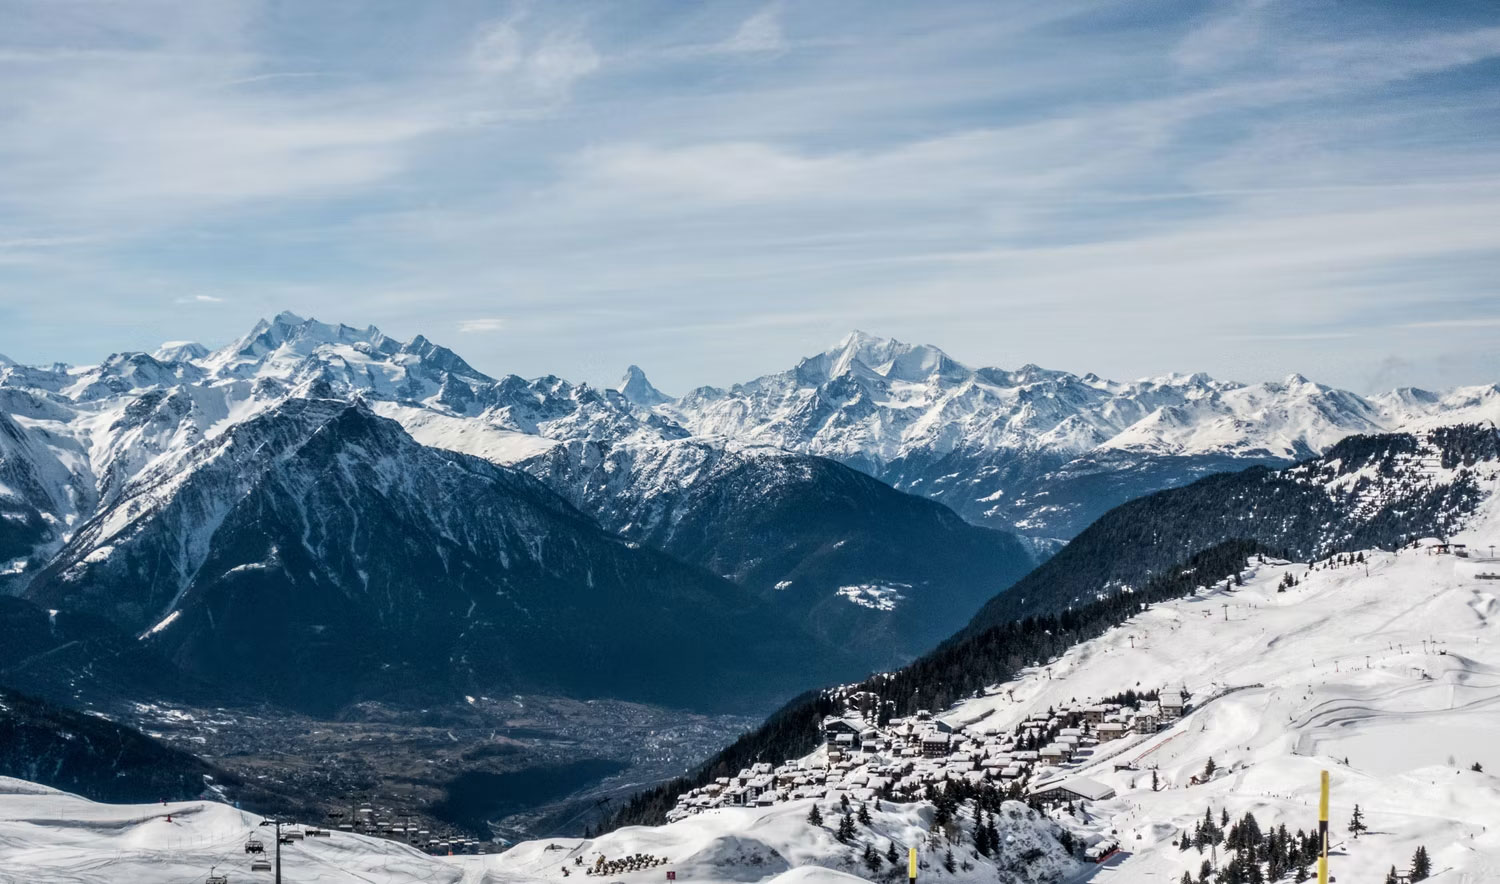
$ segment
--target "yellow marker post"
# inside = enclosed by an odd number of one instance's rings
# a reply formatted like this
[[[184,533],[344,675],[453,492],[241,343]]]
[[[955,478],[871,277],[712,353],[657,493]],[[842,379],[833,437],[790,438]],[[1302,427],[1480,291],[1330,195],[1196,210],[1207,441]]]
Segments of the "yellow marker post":
[[[1329,812],[1329,773],[1326,769],[1321,772],[1320,785],[1319,826],[1320,850],[1318,864],[1318,884],[1328,884],[1329,880],[1328,860],[1329,836],[1328,816]]]
[[[909,882],[914,882],[917,880],[918,868],[918,853],[916,847],[910,847],[908,854],[908,874]]]

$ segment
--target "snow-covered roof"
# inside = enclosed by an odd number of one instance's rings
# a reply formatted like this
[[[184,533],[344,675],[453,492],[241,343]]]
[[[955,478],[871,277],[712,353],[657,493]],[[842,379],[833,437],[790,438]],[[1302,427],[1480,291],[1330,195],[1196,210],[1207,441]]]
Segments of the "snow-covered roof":
[[[1079,776],[1042,783],[1035,786],[1031,789],[1031,795],[1039,794],[1058,789],[1064,790],[1090,800],[1105,800],[1112,797],[1116,794],[1114,789],[1108,785],[1086,777]]]

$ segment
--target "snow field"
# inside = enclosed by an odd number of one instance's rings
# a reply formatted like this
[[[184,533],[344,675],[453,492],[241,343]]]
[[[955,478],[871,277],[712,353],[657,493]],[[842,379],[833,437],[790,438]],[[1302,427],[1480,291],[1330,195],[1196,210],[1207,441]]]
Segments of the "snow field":
[[[1284,824],[1292,831],[1315,829],[1319,770],[1332,771],[1333,873],[1344,881],[1380,881],[1392,865],[1403,871],[1420,843],[1434,856],[1434,881],[1500,881],[1500,780],[1488,771],[1500,771],[1500,643],[1493,622],[1494,588],[1476,577],[1488,564],[1420,550],[1396,553],[1366,552],[1364,563],[1309,571],[1305,564],[1254,564],[1242,588],[1202,591],[1192,598],[1155,606],[1101,637],[1031,670],[1002,691],[962,704],[943,717],[952,724],[1008,728],[1032,713],[1069,700],[1184,684],[1192,695],[1192,713],[1170,730],[1132,741],[1124,752],[1109,743],[1094,752],[1114,756],[1094,763],[1087,755],[1070,770],[1113,785],[1119,795],[1081,811],[1078,826],[1087,832],[1117,831],[1128,858],[1096,873],[1101,882],[1176,881],[1186,869],[1196,875],[1203,856],[1170,843],[1212,808],[1236,818],[1253,811],[1263,828]],[[1359,805],[1371,830],[1356,841],[1346,829],[1354,804]],[[1493,506],[1467,535],[1477,549],[1494,526]],[[1210,782],[1192,785],[1211,757],[1219,769]],[[1288,571],[1301,582],[1283,593],[1276,588]],[[1123,761],[1134,761],[1137,770],[1113,770]],[[1154,767],[1162,790],[1149,790]]]

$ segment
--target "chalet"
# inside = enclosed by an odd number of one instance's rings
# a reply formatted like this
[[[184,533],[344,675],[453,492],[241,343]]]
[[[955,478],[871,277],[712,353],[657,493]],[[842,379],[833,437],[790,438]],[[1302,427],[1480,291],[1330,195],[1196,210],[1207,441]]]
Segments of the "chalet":
[[[1040,802],[1046,804],[1060,804],[1068,802],[1100,801],[1115,797],[1115,791],[1108,785],[1086,777],[1074,777],[1066,779],[1049,781],[1038,785],[1031,790],[1031,796]]]
[[[1070,757],[1070,753],[1066,747],[1059,744],[1052,744],[1042,748],[1039,752],[1040,761],[1051,764],[1059,764],[1065,761]]]
[[[1163,721],[1170,721],[1181,717],[1185,710],[1187,699],[1187,694],[1184,688],[1163,690],[1159,699],[1158,704]]]
[[[1113,710],[1107,705],[1092,705],[1081,710],[1081,720],[1092,724],[1097,724],[1103,721],[1108,713]]]
[[[931,758],[938,758],[948,756],[952,741],[950,734],[938,732],[930,732],[923,735],[920,740],[920,749],[922,757]]]
[[[1150,707],[1148,712],[1147,707],[1143,707],[1141,711],[1137,712],[1131,722],[1132,730],[1137,734],[1148,734],[1157,732],[1160,727],[1160,717],[1156,707]]]
[[[1108,742],[1121,737],[1125,735],[1127,731],[1127,724],[1117,721],[1106,721],[1100,723],[1096,728],[1095,732],[1100,743]]]
[[[843,742],[850,743],[865,729],[863,721],[841,716],[826,716],[822,722],[822,730],[826,742],[831,744],[837,742],[839,737],[848,735],[849,739]]]

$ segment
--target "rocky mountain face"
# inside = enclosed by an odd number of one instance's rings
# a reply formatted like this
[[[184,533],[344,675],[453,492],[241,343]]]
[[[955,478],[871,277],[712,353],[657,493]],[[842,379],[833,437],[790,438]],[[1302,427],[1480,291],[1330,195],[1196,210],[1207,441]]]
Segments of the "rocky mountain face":
[[[569,442],[519,464],[611,530],[733,580],[827,639],[880,668],[896,665],[929,648],[1033,566],[1032,552],[1013,535],[968,524],[941,504],[897,491],[870,476],[829,460],[763,447],[722,446],[694,439],[646,446]]]
[[[1256,468],[1209,477],[1184,487],[1162,491],[1119,506],[1091,525],[1059,553],[985,606],[963,633],[968,636],[1024,616],[1056,612],[1135,587],[1206,548],[1231,540],[1248,541],[1294,561],[1308,561],[1348,550],[1395,547],[1420,537],[1447,537],[1459,529],[1500,486],[1500,431],[1489,424],[1439,427],[1425,432],[1348,437],[1322,455],[1283,469]]]
[[[486,461],[417,444],[396,423],[343,400],[292,398],[144,470],[117,500],[89,519],[26,588],[25,596],[40,606],[107,616],[189,673],[220,683],[246,682],[292,707],[327,714],[361,698],[380,697],[420,701],[486,691],[527,691],[624,698],[703,708],[734,694],[764,704],[794,693],[810,673],[859,672],[858,664],[732,583],[605,531],[530,477]]]

